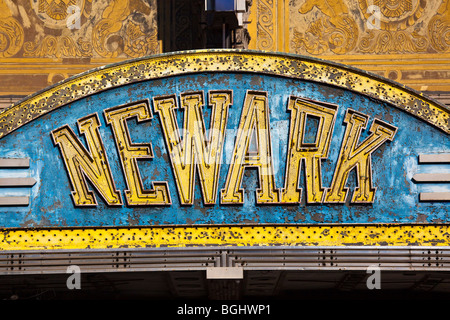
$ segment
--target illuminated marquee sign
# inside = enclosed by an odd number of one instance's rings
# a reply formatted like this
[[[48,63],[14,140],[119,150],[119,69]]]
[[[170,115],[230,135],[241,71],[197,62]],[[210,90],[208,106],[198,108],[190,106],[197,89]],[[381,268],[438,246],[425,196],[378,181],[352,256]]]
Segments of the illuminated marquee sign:
[[[242,109],[233,150],[225,184],[220,191],[220,204],[244,204],[244,191],[241,187],[246,167],[256,167],[259,183],[256,195],[256,204],[300,204],[302,189],[298,187],[303,161],[306,180],[306,203],[344,203],[348,194],[346,184],[350,171],[355,167],[358,186],[353,193],[350,203],[372,203],[374,199],[376,190],[372,184],[371,154],[385,142],[393,139],[397,128],[378,119],[374,120],[369,130],[371,135],[360,143],[361,131],[367,127],[369,116],[350,109],[346,111],[344,122],[347,126],[341,146],[335,171],[330,188],[322,188],[321,169],[321,160],[327,159],[338,106],[323,104],[297,97],[289,97],[287,109],[291,114],[289,122],[289,135],[284,188],[277,188],[275,184],[268,99],[267,93],[262,91],[247,91]],[[232,100],[232,91],[209,91],[209,103],[212,107],[209,131],[205,130],[204,111],[204,92],[182,93],[180,97],[184,115],[182,135],[178,126],[175,112],[178,108],[176,95],[153,97],[153,104],[161,122],[162,132],[172,166],[181,205],[193,205],[195,178],[197,171],[204,205],[216,205],[220,169],[229,110]],[[108,164],[108,157],[99,131],[100,121],[96,113],[77,120],[79,130],[86,136],[87,150],[68,124],[51,132],[54,143],[59,146],[73,189],[72,196],[76,206],[98,205],[94,193],[90,191],[86,181],[88,179],[109,206],[122,206],[121,193],[116,189],[112,172]],[[132,143],[127,122],[129,118],[136,118],[140,121],[152,120],[153,116],[148,100],[104,110],[106,122],[112,127],[119,158],[126,180],[125,198],[128,205],[172,205],[168,181],[151,181],[152,189],[144,189],[140,175],[137,160],[154,158],[151,143],[138,145]],[[305,142],[305,128],[308,117],[315,117],[317,121],[316,133],[312,142]],[[255,136],[255,149],[251,151],[251,138]]]
[[[126,62],[87,72],[31,96],[0,114],[0,181],[2,185],[0,226],[5,227],[69,227],[230,224],[411,223],[448,222],[450,132],[449,111],[446,107],[398,84],[358,70],[311,58],[246,51],[194,51],[175,54],[167,54]]]

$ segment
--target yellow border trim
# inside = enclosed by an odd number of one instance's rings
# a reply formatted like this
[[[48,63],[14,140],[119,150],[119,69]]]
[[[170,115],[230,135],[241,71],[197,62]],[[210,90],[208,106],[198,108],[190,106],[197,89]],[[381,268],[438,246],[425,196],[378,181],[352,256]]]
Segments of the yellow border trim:
[[[29,122],[49,112],[86,96],[116,87],[142,81],[164,77],[205,72],[246,72],[280,76],[322,83],[354,91],[391,104],[409,113],[450,134],[450,110],[445,106],[407,87],[374,74],[351,67],[309,57],[295,55],[243,50],[199,50],[157,55],[128,61],[95,69],[70,78],[30,96],[10,107],[0,113],[0,139]]]
[[[164,226],[119,228],[99,227],[60,229],[0,229],[0,251],[25,250],[71,249],[104,249],[127,248],[159,247],[220,246],[350,246],[354,245],[371,246],[450,246],[450,225],[383,225],[373,225],[229,225],[185,226]]]

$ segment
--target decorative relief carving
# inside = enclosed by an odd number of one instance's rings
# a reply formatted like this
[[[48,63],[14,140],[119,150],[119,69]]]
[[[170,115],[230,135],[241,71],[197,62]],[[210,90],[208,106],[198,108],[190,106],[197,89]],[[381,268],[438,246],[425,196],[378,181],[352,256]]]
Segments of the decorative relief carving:
[[[418,90],[447,91],[449,86],[442,78],[447,79],[450,69],[443,61],[446,57],[433,55],[450,53],[450,0],[280,0],[254,0],[251,11],[251,23],[248,28],[251,39],[249,47],[257,50],[284,51],[304,55],[311,55],[333,60],[332,56],[336,56],[337,61],[355,66],[387,77],[395,72],[397,80]],[[284,47],[279,47],[279,36],[287,32],[286,38],[288,45]],[[402,59],[389,59],[388,55],[397,55],[402,54]],[[288,10],[284,11],[277,10],[284,4],[288,4]],[[423,54],[424,61],[410,54]],[[282,23],[280,19],[285,19],[288,23]],[[365,56],[362,60],[355,56]]]
[[[85,36],[87,26],[84,25],[85,20],[81,20],[81,15],[88,16],[86,4],[92,2],[92,0],[29,0],[34,18],[35,28],[34,32],[30,32],[34,39],[25,42],[23,46],[23,56],[40,58],[49,57],[55,58],[72,57],[92,57],[92,47],[91,43]],[[48,31],[42,29],[42,24]]]
[[[35,0],[30,0],[31,6],[39,19],[43,21],[45,26],[54,29],[61,29],[67,27],[67,19],[70,14],[69,8],[72,6],[76,6],[80,8],[81,13],[84,9],[86,0]],[[93,0],[87,0],[87,1],[91,2]]]
[[[388,30],[392,31],[403,30],[415,24],[423,14],[426,6],[427,0],[358,0],[361,14],[365,19],[369,19],[373,14],[371,10],[368,10],[371,5],[375,6],[379,11],[379,21],[381,30]]]
[[[324,54],[356,54],[361,53],[380,54],[449,52],[450,44],[450,0],[427,1],[423,0],[360,0],[356,1],[342,0],[293,0],[292,5],[290,22],[291,34],[291,50],[296,53],[303,54],[307,53],[315,55]],[[369,22],[375,19],[377,23],[374,27],[369,26]]]
[[[14,18],[12,12],[4,0],[0,0],[0,58],[5,58],[14,56],[21,48],[23,44],[24,38],[24,32],[22,27],[18,20]]]
[[[300,51],[304,47],[308,53],[315,54],[321,54],[327,51],[331,51],[337,54],[342,54],[351,51],[356,45],[358,34],[358,28],[354,19],[349,13],[349,9],[343,0],[308,0],[302,4],[298,11],[302,14],[306,14],[316,8],[323,14],[317,19],[311,22],[304,33],[298,31],[294,29],[294,37],[292,43],[296,51]]]
[[[373,4],[378,12],[377,22],[380,29],[374,28],[368,30],[368,35],[362,37],[359,46],[360,52],[369,53],[410,53],[427,52],[429,45],[429,41],[423,32],[417,28],[409,28],[417,23],[418,19],[423,15],[426,5],[426,0],[373,0]],[[373,14],[369,8],[372,2],[365,0],[359,0],[359,6],[361,10],[361,14],[368,20]]]
[[[88,57],[92,56],[92,47],[90,42],[80,37],[76,42],[73,38],[67,36],[63,36],[57,37],[51,35],[47,35],[43,40],[32,42],[26,42],[24,45],[24,57],[54,57],[58,58],[65,57]]]
[[[131,57],[135,57],[157,53],[159,52],[159,46],[156,36],[156,29],[150,29],[142,31],[141,26],[135,23],[130,16],[134,12],[138,12],[145,15],[156,14],[156,12],[152,12],[148,6],[141,0],[137,1],[129,0],[115,0],[108,3],[102,14],[102,19],[95,24],[92,33],[92,41],[94,49],[100,56],[104,57],[113,58],[119,56],[122,52]]]
[[[132,21],[126,27],[126,39],[124,51],[128,56],[133,57],[138,57],[146,55],[158,53],[159,51],[159,44],[157,38],[157,30],[155,29],[152,30],[147,34],[142,31],[140,26]]]
[[[429,44],[427,37],[421,35],[416,32],[408,33],[404,31],[370,30],[368,36],[362,37],[362,38],[359,44],[359,51],[366,53],[378,53],[388,54],[412,52],[426,52],[428,48]]]
[[[172,16],[174,19],[174,38],[172,39],[175,51],[181,50],[185,50],[189,49],[192,43],[191,26],[191,10],[194,8],[190,7],[194,4],[184,0],[174,0],[174,12]]]
[[[9,0],[0,0],[0,58],[10,57],[18,54],[27,58],[63,58],[98,57],[107,58],[124,57],[122,58],[143,56],[161,52],[157,38],[156,13],[156,0],[115,0],[111,1],[103,0],[96,1],[88,0],[18,0],[13,2]],[[27,29],[26,35],[23,28]]]
[[[256,3],[258,13],[257,30],[257,36],[256,40],[258,49],[265,50],[272,50],[274,45],[274,38],[273,34],[274,30],[274,25],[273,0],[261,0]]]
[[[431,19],[428,25],[428,34],[430,39],[431,45],[436,51],[441,52],[450,52],[450,0],[444,0],[438,10],[436,15]]]

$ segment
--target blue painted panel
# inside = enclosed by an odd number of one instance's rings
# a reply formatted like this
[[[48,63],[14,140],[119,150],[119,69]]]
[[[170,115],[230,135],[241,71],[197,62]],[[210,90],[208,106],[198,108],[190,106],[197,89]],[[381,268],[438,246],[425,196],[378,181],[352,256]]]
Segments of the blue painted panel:
[[[77,101],[47,114],[18,129],[0,140],[0,158],[31,158],[29,169],[0,169],[0,177],[7,177],[14,170],[22,176],[33,177],[38,182],[31,188],[0,188],[0,195],[21,195],[30,196],[30,205],[21,207],[1,207],[0,227],[75,226],[117,226],[171,224],[298,223],[410,223],[421,222],[434,223],[449,222],[449,204],[445,202],[419,202],[419,192],[450,191],[450,184],[418,184],[412,181],[412,176],[417,173],[438,172],[450,172],[450,165],[438,164],[423,165],[418,163],[418,154],[450,153],[450,141],[445,133],[399,109],[357,93],[321,84],[273,76],[239,73],[215,74],[202,74],[177,76],[118,87]],[[154,117],[150,121],[138,123],[134,120],[127,121],[133,143],[152,143],[155,158],[151,160],[139,160],[139,166],[144,185],[148,189],[152,181],[168,181],[173,205],[164,207],[108,207],[96,193],[98,206],[89,208],[75,207],[72,200],[70,182],[58,147],[53,144],[50,132],[66,124],[70,125],[82,142],[86,145],[83,135],[79,135],[76,123],[78,119],[97,112],[101,121],[100,132],[104,143],[116,186],[123,193],[126,188],[123,174],[110,126],[106,125],[103,113],[104,109],[156,96],[201,90],[205,91],[233,89],[233,104],[230,109],[219,183],[219,189],[223,188],[231,159],[236,129],[240,119],[246,90],[262,90],[268,92],[275,176],[277,189],[284,187],[284,179],[290,115],[287,111],[288,97],[292,95],[335,104],[339,106],[328,159],[322,163],[322,179],[324,188],[330,186],[346,126],[343,121],[346,110],[350,108],[370,116],[369,126],[375,117],[399,128],[394,140],[384,144],[372,154],[373,185],[377,188],[374,204],[359,205],[347,203],[341,204],[259,205],[255,204],[255,190],[258,186],[257,170],[246,170],[242,186],[245,190],[244,205],[222,205],[204,206],[197,177],[195,188],[195,200],[193,206],[181,206],[161,129],[161,122],[152,105]],[[353,190],[355,186],[355,176],[351,175],[346,186]],[[206,127],[209,127],[210,108],[204,108]],[[177,112],[180,129],[183,115],[180,108]],[[362,133],[360,141],[364,140],[369,134],[368,129]],[[304,187],[303,177],[300,182],[300,187]]]

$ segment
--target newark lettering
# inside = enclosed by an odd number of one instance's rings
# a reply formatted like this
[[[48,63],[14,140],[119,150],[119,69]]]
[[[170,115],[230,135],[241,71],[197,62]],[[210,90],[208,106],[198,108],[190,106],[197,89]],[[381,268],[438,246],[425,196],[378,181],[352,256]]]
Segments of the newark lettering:
[[[248,90],[241,108],[233,105],[233,92],[229,90],[209,90],[206,98],[203,91],[180,93],[179,98],[180,106],[176,94],[155,97],[103,110],[105,122],[111,129],[127,189],[122,192],[127,206],[163,206],[172,204],[168,181],[152,181],[150,190],[144,188],[137,161],[154,158],[151,139],[146,143],[133,143],[128,128],[128,120],[135,118],[138,123],[159,121],[179,198],[182,205],[192,205],[194,200],[194,185],[199,184],[204,205],[235,205],[244,203],[243,177],[246,169],[256,168],[259,184],[253,190],[257,204],[300,204],[303,196],[307,204],[328,203],[345,203],[349,192],[347,182],[350,172],[355,169],[357,183],[349,203],[374,203],[376,191],[372,175],[372,154],[383,144],[394,139],[397,127],[375,118],[369,128],[369,135],[361,142],[361,134],[369,125],[369,115],[347,108],[344,119],[345,131],[330,186],[322,186],[322,161],[328,158],[338,109],[338,105],[292,96],[288,98],[286,110],[290,114],[287,152],[285,161],[284,186],[276,186],[274,168],[268,92]],[[77,123],[80,134],[84,135],[86,146],[67,124],[51,132],[54,145],[58,147],[69,178],[72,190],[71,195],[75,206],[97,206],[96,194],[110,206],[123,206],[121,191],[116,189],[113,175],[99,130],[100,124],[99,114],[95,113],[79,119]],[[224,141],[232,131],[234,145],[225,181],[221,182],[219,175],[223,161]],[[241,117],[235,130],[227,130],[229,112],[239,110]],[[312,120],[317,124],[313,141],[306,139],[307,123]],[[210,108],[210,126],[206,129],[204,108]],[[178,126],[177,112],[183,112],[183,127]],[[305,177],[304,190],[299,187],[301,175]],[[87,180],[95,189],[96,193],[88,189]]]

